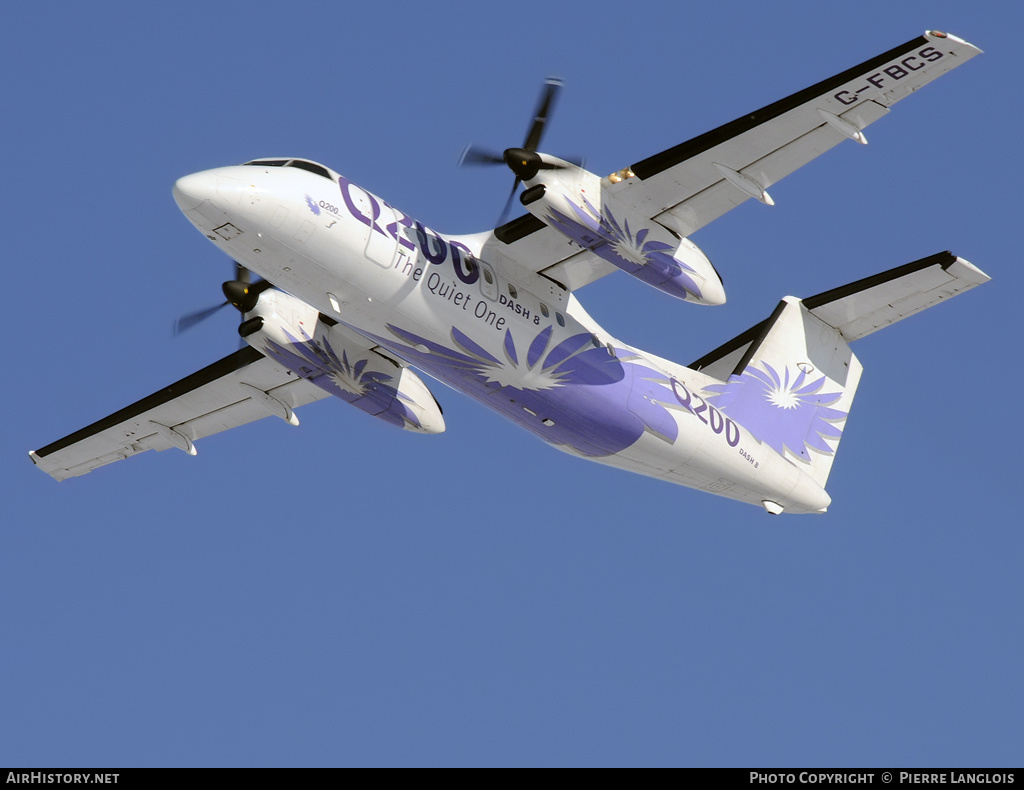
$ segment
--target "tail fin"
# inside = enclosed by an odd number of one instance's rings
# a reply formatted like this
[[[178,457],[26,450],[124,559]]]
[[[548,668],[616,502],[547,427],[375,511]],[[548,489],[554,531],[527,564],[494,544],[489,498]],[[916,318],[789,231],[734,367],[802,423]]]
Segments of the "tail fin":
[[[766,321],[725,383],[706,386],[707,398],[720,410],[745,427],[758,439],[790,459],[800,461],[814,481],[824,487],[863,368],[839,331],[815,316],[802,301],[793,297],[786,297]]]
[[[818,484],[825,486],[863,370],[849,343],[989,280],[988,276],[968,262],[944,252],[803,300],[787,296],[766,320],[691,365],[724,383],[707,385],[708,399],[759,439],[787,457],[806,465],[806,471]]]

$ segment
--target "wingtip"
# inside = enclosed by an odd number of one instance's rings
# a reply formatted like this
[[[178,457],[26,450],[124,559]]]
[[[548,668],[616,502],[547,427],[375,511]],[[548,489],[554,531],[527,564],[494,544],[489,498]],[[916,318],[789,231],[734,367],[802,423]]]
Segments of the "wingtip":
[[[932,39],[950,41],[970,49],[972,51],[971,55],[978,54],[982,54],[983,50],[967,41],[955,35],[939,30],[925,30],[925,37]]]

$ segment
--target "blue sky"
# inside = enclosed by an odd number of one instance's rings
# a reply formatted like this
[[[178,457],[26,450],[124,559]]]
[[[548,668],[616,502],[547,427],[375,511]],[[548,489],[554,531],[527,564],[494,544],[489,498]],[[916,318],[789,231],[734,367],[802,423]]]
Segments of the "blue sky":
[[[179,3],[161,6],[105,3],[7,7],[0,37],[3,106],[7,358],[0,453],[0,764],[41,766],[230,765],[1021,765],[1024,730],[1019,420],[987,393],[1019,389],[1020,196],[1020,8],[1017,4],[629,3],[522,3],[514,16],[482,3],[372,5]],[[180,175],[262,156],[291,155],[320,160],[443,233],[473,232],[493,225],[512,181],[509,173],[456,169],[457,154],[470,140],[497,148],[520,143],[544,76],[561,75],[567,84],[543,147],[607,173],[733,119],[919,35],[925,28],[949,29],[987,52],[906,100],[867,131],[869,146],[843,145],[772,188],[773,209],[750,201],[694,236],[722,273],[730,301],[719,309],[683,305],[619,274],[580,291],[586,309],[621,339],[686,364],[765,317],[784,294],[807,296],[947,248],[979,265],[994,282],[855,345],[866,370],[828,486],[834,502],[826,517],[787,517],[569,458],[438,384],[449,430],[432,438],[395,431],[336,401],[306,407],[298,430],[272,419],[199,443],[199,457],[154,452],[59,485],[33,467],[26,454],[233,351],[237,342],[231,310],[176,339],[169,330],[177,315],[217,301],[231,265],[178,212],[169,189]]]

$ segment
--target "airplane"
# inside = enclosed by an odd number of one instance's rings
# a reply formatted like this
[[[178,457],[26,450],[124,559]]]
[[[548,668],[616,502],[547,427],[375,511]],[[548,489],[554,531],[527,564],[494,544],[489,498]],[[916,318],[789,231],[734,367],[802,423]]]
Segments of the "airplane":
[[[226,302],[240,311],[243,348],[148,397],[30,454],[34,464],[59,481],[143,452],[176,448],[194,456],[198,440],[269,415],[298,426],[296,409],[332,395],[393,426],[428,435],[445,431],[442,409],[416,369],[473,398],[560,450],[582,458],[759,506],[769,513],[824,513],[832,502],[825,487],[863,369],[849,343],[989,280],[979,268],[945,251],[808,298],[785,297],[766,319],[686,367],[645,352],[610,335],[583,310],[575,291],[620,270],[682,301],[710,306],[725,303],[725,288],[712,262],[689,237],[704,226],[750,198],[772,206],[771,185],[844,140],[867,143],[864,130],[904,97],[981,52],[957,36],[929,30],[919,37],[748,115],[603,177],[538,149],[561,84],[548,80],[523,145],[497,154],[472,146],[463,155],[464,164],[503,164],[515,175],[506,213],[518,188],[525,215],[470,236],[441,234],[324,165],[294,157],[264,158],[183,176],[172,189],[185,218],[236,263],[236,278],[222,284]],[[205,309],[182,319],[183,329],[211,312]]]

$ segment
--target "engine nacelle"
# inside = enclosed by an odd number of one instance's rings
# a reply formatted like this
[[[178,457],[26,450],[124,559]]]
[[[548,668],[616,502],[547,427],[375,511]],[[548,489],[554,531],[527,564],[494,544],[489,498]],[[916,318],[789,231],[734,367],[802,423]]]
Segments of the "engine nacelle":
[[[281,291],[271,289],[262,293],[257,304],[239,327],[239,332],[249,344],[294,373],[333,395],[384,421],[407,430],[423,433],[441,433],[445,426],[440,407],[424,383],[412,370],[405,368],[361,342],[354,333],[324,317],[313,307]]]
[[[530,212],[580,245],[638,279],[666,293],[689,302],[713,305],[725,303],[724,287],[716,270],[702,250],[687,238],[683,238],[614,197],[605,188],[613,183],[570,163],[545,155],[540,155],[545,165],[528,183],[521,200]]]

